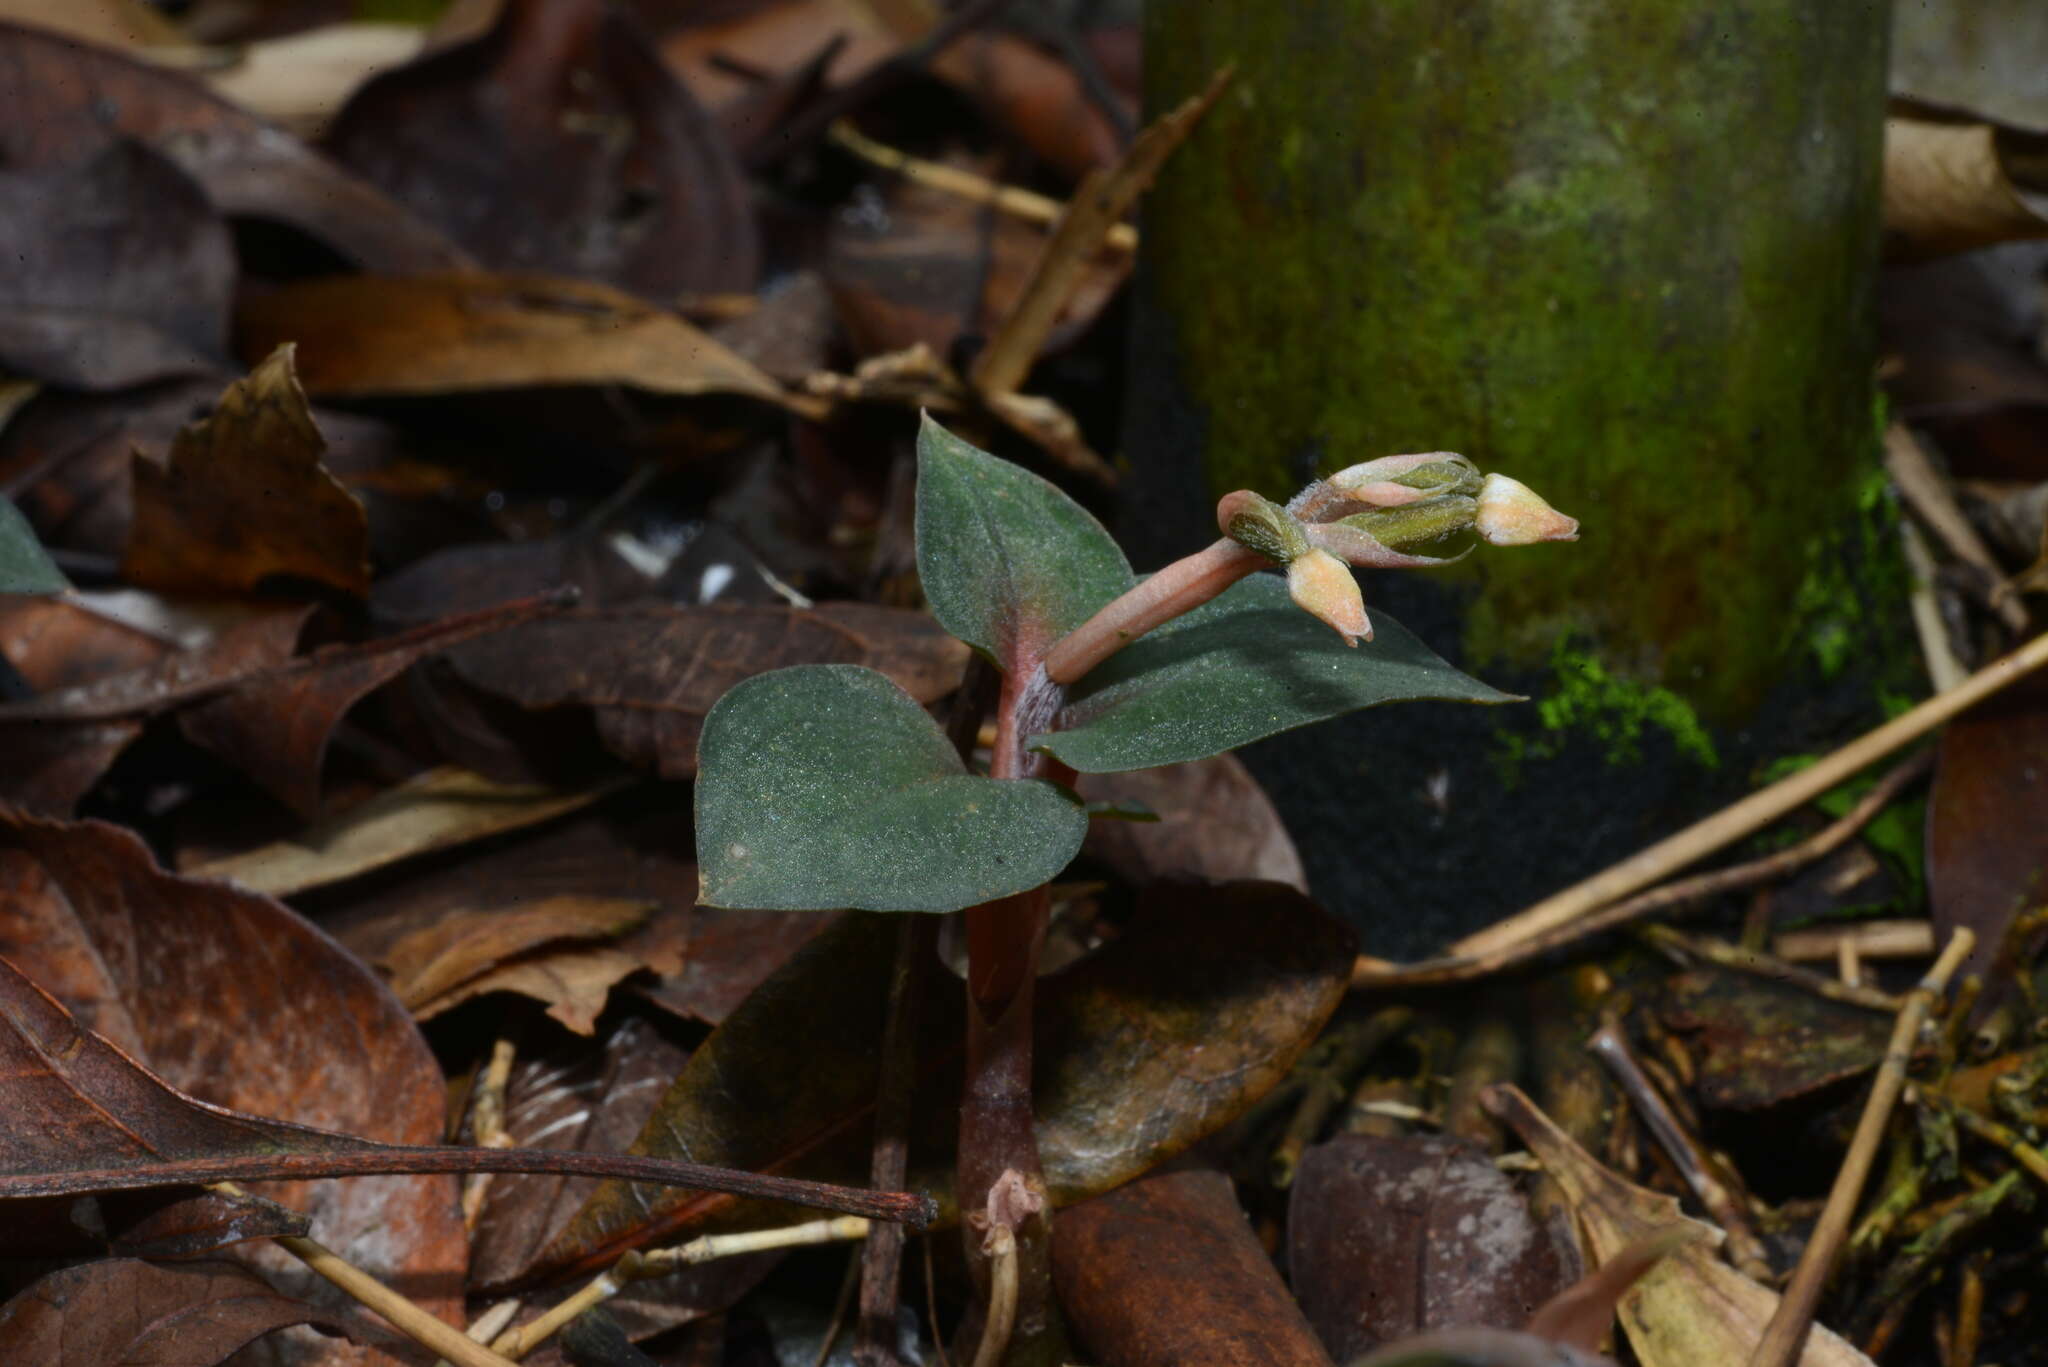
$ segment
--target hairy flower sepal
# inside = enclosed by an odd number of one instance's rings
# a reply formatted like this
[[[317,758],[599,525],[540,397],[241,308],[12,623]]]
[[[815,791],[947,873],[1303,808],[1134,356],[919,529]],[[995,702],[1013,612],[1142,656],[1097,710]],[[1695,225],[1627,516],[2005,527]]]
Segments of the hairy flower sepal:
[[[1326,550],[1312,547],[1292,560],[1287,567],[1287,583],[1292,602],[1338,632],[1348,646],[1355,647],[1360,639],[1371,640],[1373,635],[1359,588],[1347,565]]]
[[[1089,820],[1079,800],[1064,787],[1040,780],[995,780],[970,774],[936,723],[907,693],[877,671],[849,665],[811,665],[772,671],[743,681],[720,698],[703,723],[695,800],[701,902],[709,906],[772,910],[954,911],[1038,887],[1058,875],[1079,848]]]

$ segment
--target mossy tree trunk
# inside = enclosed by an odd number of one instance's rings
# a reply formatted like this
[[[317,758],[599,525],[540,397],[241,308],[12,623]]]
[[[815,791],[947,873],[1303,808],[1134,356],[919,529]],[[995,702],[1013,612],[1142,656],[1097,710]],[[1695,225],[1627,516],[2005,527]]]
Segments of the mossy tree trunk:
[[[1426,591],[1371,575],[1366,594],[1490,677],[1540,689],[1548,722],[1586,731],[1606,757],[1665,769],[1722,755],[1806,658],[1817,565],[1855,515],[1852,491],[1874,462],[1872,320],[1888,4],[1718,0],[1159,0],[1147,7],[1146,58],[1150,102],[1163,109],[1231,62],[1238,79],[1147,200],[1127,448],[1137,468],[1130,524],[1142,556],[1201,535],[1201,506],[1236,486],[1283,497],[1309,475],[1382,453],[1451,448],[1522,479],[1585,524],[1580,544],[1477,556]],[[1457,920],[1485,919],[1688,815],[1711,785],[1656,774],[1626,821],[1601,812],[1601,839],[1555,836],[1514,875],[1493,868],[1485,896],[1459,895]],[[1517,743],[1469,719],[1446,722],[1434,751],[1463,772],[1466,792],[1430,796],[1411,825],[1438,831],[1513,814],[1471,795],[1487,776],[1445,748],[1478,739],[1494,761],[1529,752],[1528,719]],[[1414,745],[1407,768],[1344,792],[1281,793],[1282,803],[1407,800],[1438,782],[1430,745]],[[1354,739],[1390,748],[1368,720]],[[1339,788],[1365,766],[1340,761]],[[1313,763],[1332,763],[1321,732]]]

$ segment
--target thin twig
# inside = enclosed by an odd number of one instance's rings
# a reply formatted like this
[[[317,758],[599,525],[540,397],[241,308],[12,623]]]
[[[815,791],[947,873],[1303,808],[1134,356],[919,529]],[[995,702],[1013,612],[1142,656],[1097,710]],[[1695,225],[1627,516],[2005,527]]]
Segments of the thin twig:
[[[910,916],[899,926],[896,962],[893,966],[878,1085],[870,1181],[878,1189],[898,1189],[906,1179],[910,1113],[916,1073],[915,1043],[926,967],[935,953],[936,920],[927,916]],[[871,1233],[862,1252],[861,1282],[854,1358],[863,1367],[885,1367],[898,1361],[897,1350],[901,1260],[906,1234],[901,1225],[884,1225]]]
[[[501,1037],[494,1041],[492,1054],[478,1081],[473,1109],[472,1132],[478,1147],[509,1148],[515,1143],[505,1127],[505,1101],[512,1065],[517,1051],[512,1039]],[[470,1175],[462,1194],[461,1205],[465,1229],[473,1235],[482,1213],[485,1199],[495,1174],[483,1172]]]
[[[2048,663],[2048,632],[1982,668],[1951,690],[1938,694],[1806,768],[1645,849],[1589,879],[1584,880],[1453,946],[1454,955],[1475,956],[1510,948],[1636,892],[1767,825]]]
[[[1018,1259],[1016,1239],[1013,1230],[998,1223],[990,1229],[985,1249],[991,1259],[991,1288],[984,1327],[972,1367],[998,1367],[1010,1342],[1018,1296]]]
[[[1899,527],[1905,558],[1912,580],[1909,592],[1909,609],[1931,685],[1936,693],[1957,685],[1967,674],[1967,668],[1957,656],[1943,621],[1935,589],[1937,567],[1920,531],[1910,519],[1901,519]]]
[[[1892,1110],[1904,1085],[1913,1047],[1922,1026],[1952,976],[1974,945],[1974,934],[1960,927],[1900,1011],[1871,1093],[1824,1208],[1784,1294],[1751,1359],[1751,1367],[1787,1367],[1798,1358],[1812,1323],[1823,1285],[1834,1266]]]
[[[1325,1122],[1338,1103],[1347,1098],[1350,1077],[1369,1062],[1373,1054],[1413,1021],[1413,1008],[1398,1005],[1384,1008],[1368,1019],[1339,1033],[1323,1066],[1303,1069],[1304,1095],[1271,1159],[1270,1181],[1278,1189],[1290,1187],[1305,1148],[1319,1138]]]
[[[747,1253],[867,1237],[871,1223],[858,1217],[838,1217],[777,1229],[701,1237],[679,1246],[643,1253],[629,1252],[610,1268],[527,1324],[504,1333],[491,1345],[494,1351],[513,1361],[523,1358],[573,1319],[615,1295],[634,1282],[668,1275],[688,1266]]]
[[[1112,226],[1121,220],[1170,155],[1182,143],[1221,94],[1232,73],[1228,67],[1214,76],[1204,91],[1158,119],[1138,137],[1113,171],[1091,173],[1077,189],[1070,208],[1047,242],[1024,289],[974,365],[970,378],[977,390],[987,395],[1017,392],[1091,258],[1100,250]]]
[[[1929,921],[1904,919],[1870,921],[1784,932],[1774,938],[1771,951],[1780,959],[1794,963],[1834,960],[1842,942],[1852,940],[1861,959],[1892,958],[1925,958],[1935,953],[1934,927]]]
[[[1653,947],[1678,957],[1699,960],[1738,972],[1782,982],[1832,1001],[1894,1015],[1903,1005],[1899,998],[1876,989],[1844,982],[1779,960],[1771,955],[1703,937],[1688,935],[1668,926],[1654,925],[1641,928],[1636,934]]]
[[[1814,862],[1846,843],[1907,787],[1931,769],[1934,751],[1927,749],[1903,761],[1888,772],[1847,813],[1827,827],[1795,845],[1751,861],[1672,882],[1487,951],[1404,966],[1362,957],[1354,970],[1353,986],[1428,985],[1472,980],[1660,912],[1696,907],[1721,894],[1772,882]],[[1729,835],[1730,842],[1749,831]]]
[[[2002,582],[2005,573],[1977,531],[1966,518],[1945,481],[1939,476],[1914,434],[1901,423],[1890,423],[1884,437],[1886,469],[1903,499],[1955,557],[1985,573],[1988,586]],[[2028,629],[2029,615],[2022,601],[2016,595],[1986,595],[1986,601],[2010,630],[2024,634]]]
[[[1062,201],[1024,188],[1008,185],[947,164],[917,157],[866,136],[845,119],[833,124],[829,137],[837,145],[874,166],[899,174],[906,180],[974,203],[987,204],[1015,217],[1046,225],[1057,222],[1069,207]],[[1121,251],[1135,251],[1139,243],[1136,227],[1121,221],[1109,227],[1104,243]]]
[[[829,1319],[826,1332],[809,1367],[824,1367],[841,1331],[858,1282],[861,1258],[849,1258],[844,1276]]]

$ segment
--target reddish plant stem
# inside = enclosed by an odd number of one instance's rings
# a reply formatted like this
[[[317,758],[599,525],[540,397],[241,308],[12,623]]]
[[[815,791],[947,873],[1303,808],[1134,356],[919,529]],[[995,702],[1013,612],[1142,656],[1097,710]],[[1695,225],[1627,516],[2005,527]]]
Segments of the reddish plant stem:
[[[1072,684],[1108,656],[1153,629],[1217,596],[1232,584],[1273,562],[1225,537],[1194,554],[1167,565],[1097,612],[1091,619],[1055,644],[1044,660],[1045,675],[1053,684]]]

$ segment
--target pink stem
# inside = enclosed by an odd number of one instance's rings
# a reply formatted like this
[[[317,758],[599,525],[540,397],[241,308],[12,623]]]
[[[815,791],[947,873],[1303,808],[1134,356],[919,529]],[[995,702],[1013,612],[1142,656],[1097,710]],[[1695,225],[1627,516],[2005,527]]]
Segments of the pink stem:
[[[1217,596],[1232,584],[1270,563],[1266,558],[1228,539],[1219,540],[1208,548],[1168,565],[1106,606],[1055,645],[1043,660],[1046,674],[1053,683],[1067,685],[1077,681],[1100,662],[1149,631]]]

